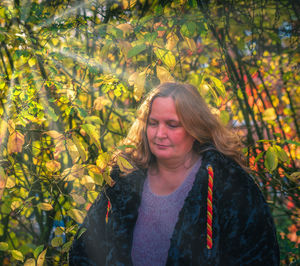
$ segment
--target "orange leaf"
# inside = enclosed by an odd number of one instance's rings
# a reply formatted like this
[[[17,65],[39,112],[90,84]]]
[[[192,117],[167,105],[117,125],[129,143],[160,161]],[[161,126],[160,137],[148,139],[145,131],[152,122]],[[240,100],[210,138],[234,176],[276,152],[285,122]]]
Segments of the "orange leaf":
[[[8,141],[7,147],[8,153],[9,154],[20,152],[22,152],[22,147],[24,144],[24,135],[19,132],[15,131],[9,136]]]

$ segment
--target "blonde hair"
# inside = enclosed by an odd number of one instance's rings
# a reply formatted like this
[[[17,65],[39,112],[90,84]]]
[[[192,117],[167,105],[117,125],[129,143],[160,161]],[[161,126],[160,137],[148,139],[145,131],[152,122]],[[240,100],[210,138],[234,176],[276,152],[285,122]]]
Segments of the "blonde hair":
[[[241,151],[241,143],[239,138],[234,132],[223,125],[216,116],[211,113],[208,106],[195,87],[189,84],[174,83],[168,82],[160,85],[150,92],[138,110],[137,114],[137,118],[130,129],[128,134],[122,143],[125,145],[132,145],[136,148],[129,148],[122,154],[128,159],[137,167],[144,168],[148,168],[151,163],[156,160],[149,147],[147,139],[147,124],[153,100],[158,97],[171,97],[174,101],[177,114],[184,128],[195,140],[193,148],[195,152],[200,154],[204,151],[215,148],[221,153],[230,157],[244,168],[243,157]]]

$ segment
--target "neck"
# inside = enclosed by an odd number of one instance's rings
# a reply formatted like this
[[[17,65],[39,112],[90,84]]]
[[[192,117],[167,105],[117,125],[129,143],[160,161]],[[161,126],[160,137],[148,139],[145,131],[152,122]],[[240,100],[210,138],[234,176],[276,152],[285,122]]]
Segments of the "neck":
[[[172,192],[180,186],[187,176],[195,162],[199,159],[199,155],[193,152],[183,158],[176,160],[158,160],[154,166],[150,167],[148,177],[149,175],[149,184],[152,190],[155,194],[162,195],[166,195]]]
[[[177,174],[181,174],[188,171],[194,164],[198,159],[199,157],[200,156],[193,151],[191,151],[183,157],[181,158],[172,159],[166,160],[157,160],[155,166],[151,168],[161,177],[166,176]]]

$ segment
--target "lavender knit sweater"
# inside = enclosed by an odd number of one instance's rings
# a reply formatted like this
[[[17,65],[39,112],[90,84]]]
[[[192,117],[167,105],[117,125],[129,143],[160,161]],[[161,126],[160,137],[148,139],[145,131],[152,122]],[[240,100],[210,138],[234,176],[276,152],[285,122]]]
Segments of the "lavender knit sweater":
[[[152,193],[149,185],[148,176],[146,179],[144,184],[141,202],[138,218],[134,229],[132,249],[131,253],[133,264],[135,266],[158,266],[166,264],[170,242],[175,225],[178,219],[178,215],[183,206],[184,201],[193,185],[195,178],[195,176],[201,164],[201,157],[195,164],[189,174],[179,188],[170,194],[165,196],[160,196]]]

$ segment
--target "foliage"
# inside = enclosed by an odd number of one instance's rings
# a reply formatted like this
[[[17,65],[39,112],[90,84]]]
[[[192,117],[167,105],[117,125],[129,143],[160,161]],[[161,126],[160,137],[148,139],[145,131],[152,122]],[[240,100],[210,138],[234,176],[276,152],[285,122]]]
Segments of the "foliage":
[[[0,164],[0,251],[0,260],[3,265],[26,263],[26,265],[67,264],[67,252],[78,228],[104,182],[114,185],[109,175],[111,158],[135,117],[135,111],[143,96],[153,87],[164,81],[175,80],[193,83],[223,122],[237,129],[243,137],[248,163],[272,210],[278,230],[283,264],[288,264],[300,259],[295,249],[299,239],[296,229],[300,226],[296,219],[300,196],[296,186],[299,179],[299,79],[299,5],[292,1],[226,1],[221,5],[216,1],[179,0],[175,1],[136,0],[92,1],[65,0],[55,1],[41,0],[17,1],[4,0],[0,4]],[[128,163],[121,158],[117,162],[123,167]]]

